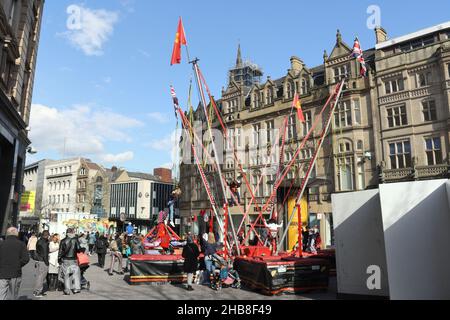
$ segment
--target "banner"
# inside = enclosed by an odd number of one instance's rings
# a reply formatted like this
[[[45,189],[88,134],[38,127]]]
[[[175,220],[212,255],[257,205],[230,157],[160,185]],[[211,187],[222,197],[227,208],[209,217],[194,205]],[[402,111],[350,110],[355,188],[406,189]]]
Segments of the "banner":
[[[22,194],[20,205],[20,212],[34,213],[35,208],[36,192],[34,191],[27,191]]]
[[[288,252],[291,252],[294,247],[298,241],[298,213],[296,209],[293,221],[289,229],[288,234]],[[309,220],[308,203],[306,194],[301,201],[301,214],[302,226],[307,226]],[[295,205],[296,199],[290,198],[288,202],[288,215],[291,215]]]

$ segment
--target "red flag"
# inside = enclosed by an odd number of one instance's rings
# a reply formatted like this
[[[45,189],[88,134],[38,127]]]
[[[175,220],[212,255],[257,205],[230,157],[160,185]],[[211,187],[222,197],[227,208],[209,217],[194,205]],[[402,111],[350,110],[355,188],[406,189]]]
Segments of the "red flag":
[[[293,107],[297,109],[297,113],[299,121],[303,123],[307,122],[305,120],[305,118],[302,109],[301,102],[298,93],[295,93],[295,96],[293,102]]]
[[[182,63],[181,62],[181,45],[187,45],[184,29],[181,17],[180,17],[177,30],[174,46],[171,61],[171,65],[178,64]]]

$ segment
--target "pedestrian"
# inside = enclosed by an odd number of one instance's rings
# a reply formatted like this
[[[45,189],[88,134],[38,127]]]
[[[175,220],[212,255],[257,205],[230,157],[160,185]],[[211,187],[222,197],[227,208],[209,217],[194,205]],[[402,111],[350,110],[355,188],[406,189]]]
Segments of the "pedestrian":
[[[302,230],[302,237],[303,251],[306,252],[308,247],[309,237],[309,229],[306,227],[305,226]]]
[[[187,243],[182,252],[182,257],[185,258],[183,268],[185,273],[187,273],[187,290],[192,291],[194,290],[192,286],[193,282],[194,275],[198,268],[198,259],[200,252],[198,246],[195,244],[191,235],[187,236]]]
[[[216,243],[216,242],[214,233],[210,232],[208,235],[208,239],[204,246],[204,252],[205,258],[204,258],[206,270],[208,274],[210,280],[212,281],[215,268],[213,255],[215,255],[220,244]]]
[[[48,285],[51,292],[57,291],[58,287],[58,279],[59,269],[58,256],[60,244],[60,238],[58,234],[54,234],[51,239],[49,246],[49,268],[47,280]]]
[[[309,252],[313,254],[315,254],[317,253],[316,246],[316,234],[315,227],[311,229],[310,228],[309,235]]]
[[[111,276],[113,275],[113,271],[116,260],[118,261],[118,272],[120,275],[124,275],[123,266],[122,247],[122,240],[119,238],[122,237],[118,234],[116,234],[115,239],[111,241],[110,245],[111,255],[111,262],[109,270],[109,275]]]
[[[125,271],[125,272],[129,272],[129,265],[130,261],[129,258],[132,254],[131,248],[130,243],[131,245],[131,237],[128,237],[127,234],[124,234],[123,236],[122,254],[125,259],[126,264]]]
[[[18,239],[18,229],[12,227],[7,230],[5,240],[0,241],[0,300],[18,300],[18,295],[22,280],[22,268],[30,261],[30,257],[26,245]]]
[[[82,233],[79,238],[80,247],[83,249],[84,249],[84,253],[88,253],[89,251],[89,247],[87,238],[85,234],[83,233]]]
[[[145,249],[141,239],[141,236],[135,235],[131,241],[131,250],[133,255],[144,255],[145,253]]]
[[[58,256],[58,261],[61,267],[60,266],[61,271],[60,276],[62,276],[64,281],[64,295],[70,295],[72,290],[73,294],[77,294],[81,292],[81,276],[80,269],[77,262],[77,254],[83,251],[80,245],[78,238],[77,238],[73,229],[69,228],[66,233],[66,238],[61,241]]]
[[[38,239],[35,232],[32,232],[27,244],[27,249],[30,255],[30,256],[33,260],[35,259],[34,255],[36,250],[36,246]]]
[[[92,255],[94,251],[95,244],[97,239],[96,234],[92,233],[90,233],[88,240],[89,252],[89,256],[93,256]]]
[[[44,283],[46,280],[49,269],[49,231],[45,230],[42,234],[36,245],[35,260],[36,260],[35,265],[36,270],[37,268],[37,274],[36,281],[34,289],[34,296],[37,298],[41,298],[45,295],[44,288]]]
[[[99,267],[104,268],[105,264],[105,258],[107,251],[107,249],[109,245],[107,237],[105,235],[101,235],[96,241],[95,245],[97,254],[98,256],[98,263]]]

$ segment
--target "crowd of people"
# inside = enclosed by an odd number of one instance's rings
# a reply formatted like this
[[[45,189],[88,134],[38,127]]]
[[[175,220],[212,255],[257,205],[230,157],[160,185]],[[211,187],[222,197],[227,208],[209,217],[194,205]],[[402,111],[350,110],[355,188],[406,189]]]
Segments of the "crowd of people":
[[[84,276],[85,271],[90,267],[89,257],[96,253],[98,257],[98,268],[105,268],[105,259],[107,254],[111,254],[111,262],[107,270],[109,275],[113,275],[114,269],[117,263],[117,272],[120,276],[129,271],[129,257],[132,255],[145,254],[145,249],[142,243],[143,236],[136,233],[128,227],[127,232],[112,235],[89,232],[76,234],[74,229],[69,228],[63,237],[58,234],[51,234],[46,230],[38,235],[34,232],[30,232],[22,238],[16,228],[9,228],[6,235],[6,239],[0,242],[0,300],[17,300],[22,276],[22,268],[31,261],[34,265],[34,270],[36,277],[33,294],[34,298],[42,298],[49,292],[61,291],[64,295],[79,294],[83,288],[88,289],[90,285]]]

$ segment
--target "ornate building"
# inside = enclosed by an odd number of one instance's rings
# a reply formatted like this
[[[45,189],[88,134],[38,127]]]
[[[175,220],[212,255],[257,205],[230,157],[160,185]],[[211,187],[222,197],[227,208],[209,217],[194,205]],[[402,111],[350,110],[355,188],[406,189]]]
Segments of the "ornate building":
[[[330,54],[324,53],[322,65],[308,68],[299,57],[292,57],[290,67],[286,75],[279,79],[271,79],[261,82],[262,71],[255,65],[248,62],[242,63],[240,47],[235,67],[230,71],[229,82],[218,103],[232,139],[224,142],[223,172],[228,180],[242,180],[238,166],[231,151],[234,145],[259,205],[264,204],[272,191],[276,173],[271,164],[277,164],[280,156],[271,152],[274,143],[281,144],[272,130],[282,128],[284,119],[289,116],[295,92],[300,94],[306,123],[299,123],[295,112],[289,117],[284,162],[288,163],[316,120],[319,125],[301,153],[296,165],[277,194],[277,211],[287,222],[288,206],[284,201],[286,191],[294,180],[294,196],[301,183],[308,163],[312,156],[327,116],[320,117],[320,110],[338,82],[344,77],[348,78],[342,98],[332,119],[332,129],[320,151],[307,191],[308,221],[310,225],[319,225],[325,245],[333,244],[331,194],[375,188],[381,183],[417,179],[430,179],[449,176],[450,78],[450,22],[388,41],[386,32],[381,28],[376,29],[377,47],[365,51],[365,58],[369,70],[366,79],[359,76],[359,63],[351,57],[352,47],[345,43],[339,31],[336,36],[336,42]],[[184,193],[179,207],[185,223],[189,224],[189,217],[210,206],[195,165],[183,164],[181,168],[181,185]],[[250,193],[243,182],[240,190],[242,207],[250,212],[250,223],[258,213],[255,204],[250,205]],[[242,217],[236,207],[232,211],[239,222]],[[197,110],[195,114],[198,120],[203,111]],[[211,177],[213,189],[219,187]]]
[[[29,120],[35,70],[44,0],[0,0],[0,7],[0,136],[0,234],[4,233],[8,225],[17,224],[26,152],[30,144],[27,128]]]

